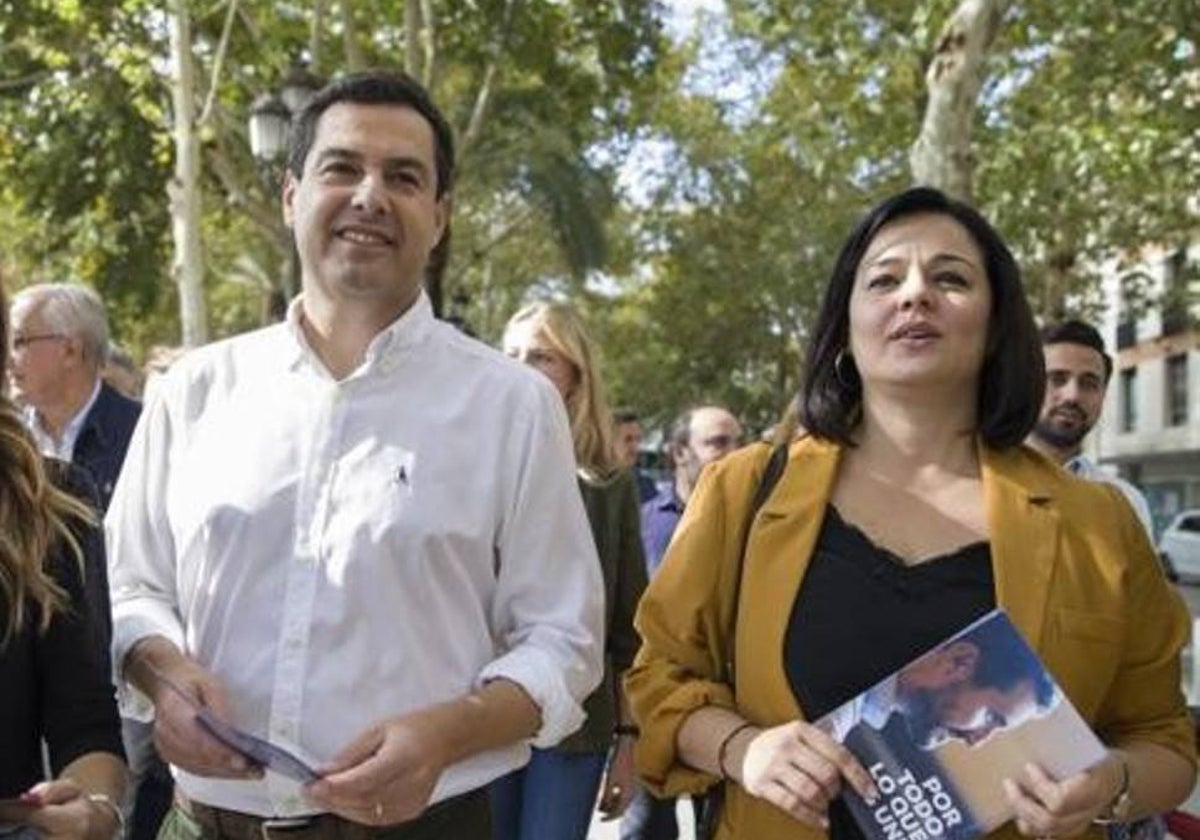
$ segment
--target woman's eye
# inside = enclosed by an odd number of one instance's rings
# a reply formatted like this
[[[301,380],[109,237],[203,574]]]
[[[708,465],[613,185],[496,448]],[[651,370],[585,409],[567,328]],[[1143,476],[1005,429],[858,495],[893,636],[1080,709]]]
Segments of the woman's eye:
[[[964,276],[954,272],[944,272],[937,275],[937,280],[940,284],[958,287],[965,287],[969,284]]]
[[[868,279],[867,288],[872,289],[885,288],[895,284],[896,280],[892,275],[886,274],[881,274]]]

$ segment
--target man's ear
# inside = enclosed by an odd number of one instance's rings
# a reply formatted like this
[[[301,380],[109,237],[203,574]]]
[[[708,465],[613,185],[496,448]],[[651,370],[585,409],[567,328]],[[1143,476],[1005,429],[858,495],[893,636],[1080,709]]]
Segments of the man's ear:
[[[284,175],[281,193],[282,212],[285,225],[289,228],[293,227],[294,215],[293,204],[295,192],[298,185],[298,181],[295,177],[290,169],[286,169]]]
[[[450,219],[453,208],[453,198],[451,193],[447,191],[436,202],[435,216],[436,234],[431,251],[439,246],[448,229]]]
[[[978,647],[970,641],[960,640],[947,646],[945,651],[946,657],[946,664],[953,682],[964,682],[972,679],[976,669],[980,654]]]

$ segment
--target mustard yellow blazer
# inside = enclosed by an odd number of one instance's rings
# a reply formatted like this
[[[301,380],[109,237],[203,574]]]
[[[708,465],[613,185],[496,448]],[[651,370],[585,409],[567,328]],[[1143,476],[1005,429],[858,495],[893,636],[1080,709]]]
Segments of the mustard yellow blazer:
[[[1047,459],[1022,447],[999,451],[981,445],[980,452],[997,601],[1038,652],[1076,708],[1108,745],[1156,742],[1195,762],[1193,729],[1181,689],[1180,653],[1187,639],[1190,621],[1182,599],[1165,579],[1141,525],[1117,489],[1075,478]],[[625,684],[641,731],[635,757],[640,775],[660,796],[700,792],[718,780],[682,764],[676,751],[676,734],[686,715],[708,703],[732,708],[757,725],[770,726],[804,717],[781,665],[786,624],[817,539],[836,476],[841,448],[807,436],[792,445],[786,470],[756,518],[748,542],[736,631],[736,693],[717,679],[725,654],[741,530],[767,457],[767,447],[749,447],[709,467],[687,507],[663,563],[642,599],[635,622],[644,643]],[[729,782],[718,837],[752,840],[818,840],[824,835]],[[991,836],[1008,840],[1019,838],[1011,822]],[[850,620],[857,605],[846,604]]]

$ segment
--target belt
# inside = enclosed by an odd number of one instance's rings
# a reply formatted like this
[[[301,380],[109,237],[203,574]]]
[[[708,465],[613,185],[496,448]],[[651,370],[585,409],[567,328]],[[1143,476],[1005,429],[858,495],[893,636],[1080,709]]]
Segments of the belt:
[[[385,835],[394,838],[404,838],[408,827],[415,828],[427,818],[454,807],[464,805],[465,801],[486,794],[484,790],[475,790],[435,804],[414,821],[388,826],[372,826],[360,824],[330,813],[298,817],[263,817],[215,807],[187,799],[177,792],[175,804],[209,834],[229,840],[379,840]]]

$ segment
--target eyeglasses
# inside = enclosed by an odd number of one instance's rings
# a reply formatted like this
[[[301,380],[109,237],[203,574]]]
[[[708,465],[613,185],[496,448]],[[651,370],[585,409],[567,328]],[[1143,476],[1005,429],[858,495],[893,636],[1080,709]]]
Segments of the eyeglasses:
[[[11,348],[14,352],[22,350],[29,345],[40,341],[53,340],[64,340],[68,336],[58,333],[42,333],[44,334],[24,335],[13,336],[11,343]]]

